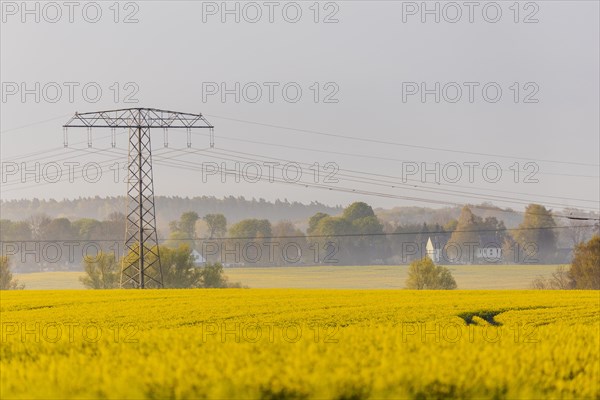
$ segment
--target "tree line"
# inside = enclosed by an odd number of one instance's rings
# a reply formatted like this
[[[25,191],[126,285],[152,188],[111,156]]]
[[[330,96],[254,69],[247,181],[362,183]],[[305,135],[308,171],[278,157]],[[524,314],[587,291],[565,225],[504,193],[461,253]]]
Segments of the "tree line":
[[[341,212],[341,206],[329,206],[316,201],[306,204],[285,199],[271,202],[262,199],[228,196],[221,198],[210,196],[184,197],[175,196],[155,196],[158,228],[162,231],[168,231],[168,222],[176,219],[183,213],[189,210],[203,210],[203,214],[224,214],[232,223],[248,218],[270,219],[275,221],[284,219],[297,220],[304,220],[317,212],[322,211],[334,214]],[[47,200],[41,199],[0,200],[0,207],[2,211],[2,218],[12,220],[25,220],[34,215],[46,215],[52,218],[64,217],[73,221],[79,219],[86,219],[107,220],[111,214],[121,212],[125,207],[127,200],[123,197],[104,197],[96,196],[73,199],[56,200],[52,199]]]
[[[340,265],[407,264],[428,255],[427,243],[431,241],[434,261],[439,264],[470,264],[504,263],[509,264],[568,263],[573,255],[569,249],[590,238],[599,226],[591,227],[589,221],[567,221],[566,229],[559,229],[551,211],[538,204],[529,204],[518,226],[508,229],[502,220],[494,216],[483,217],[475,214],[470,206],[464,206],[456,218],[450,218],[443,223],[393,224],[380,218],[366,202],[355,202],[335,214],[319,211],[302,221],[281,220],[274,222],[267,218],[249,218],[231,223],[223,213],[207,213],[202,215],[195,211],[185,211],[168,224],[168,234],[162,235],[161,245],[172,249],[186,244],[190,250],[196,249],[208,262],[219,262],[226,266],[245,265],[267,266],[336,264]],[[81,218],[73,220],[64,217],[52,218],[44,214],[36,214],[22,221],[0,220],[0,237],[2,254],[13,255],[13,265],[21,271],[38,271],[44,268],[80,269],[85,255],[114,252],[117,258],[123,257],[122,249],[126,220],[123,214],[114,211],[104,220]],[[51,246],[59,242],[78,241],[80,247],[73,252],[65,248],[69,243]]]
[[[354,265],[377,264],[406,264],[419,259],[428,254],[427,245],[429,241],[437,256],[436,262],[442,264],[479,264],[496,263],[519,264],[563,263],[571,261],[572,252],[567,248],[561,248],[561,234],[568,230],[572,236],[574,246],[588,239],[600,228],[581,221],[569,221],[567,226],[559,228],[550,210],[541,205],[533,204],[527,206],[521,221],[515,228],[507,229],[503,221],[493,216],[481,217],[473,213],[471,207],[465,205],[456,219],[451,219],[444,224],[409,224],[393,226],[377,216],[372,207],[363,202],[354,202],[337,215],[318,212],[309,218],[306,233],[289,221],[279,221],[273,225],[268,219],[247,219],[228,225],[227,220],[223,214],[208,214],[201,218],[196,212],[187,212],[171,223],[168,245],[174,246],[179,242],[184,242],[193,247],[204,250],[205,258],[228,263],[239,263],[254,265],[286,265],[293,258],[295,264],[333,264]],[[293,254],[285,253],[291,249]]]

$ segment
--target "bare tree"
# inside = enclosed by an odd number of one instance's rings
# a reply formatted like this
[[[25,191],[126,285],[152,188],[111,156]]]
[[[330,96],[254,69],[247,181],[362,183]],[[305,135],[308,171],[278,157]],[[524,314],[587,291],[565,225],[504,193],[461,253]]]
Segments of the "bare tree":
[[[18,280],[14,279],[11,270],[10,272],[9,257],[7,256],[0,256],[0,290],[9,290],[24,289],[24,284],[19,284]]]
[[[564,266],[560,266],[556,270],[550,277],[546,278],[541,276],[537,278],[530,284],[533,289],[546,290],[563,290],[572,289],[575,287],[575,283],[568,270]]]
[[[584,219],[568,219],[569,229],[564,229],[563,232],[564,238],[574,247],[590,239],[593,235],[597,227],[591,225],[593,221]],[[585,212],[575,209],[565,209],[565,214],[578,218],[597,218],[598,216],[592,212]]]
[[[29,219],[29,225],[31,233],[33,239],[42,239],[44,236],[44,230],[46,226],[50,224],[51,219],[48,215],[44,214],[37,213],[32,215]]]

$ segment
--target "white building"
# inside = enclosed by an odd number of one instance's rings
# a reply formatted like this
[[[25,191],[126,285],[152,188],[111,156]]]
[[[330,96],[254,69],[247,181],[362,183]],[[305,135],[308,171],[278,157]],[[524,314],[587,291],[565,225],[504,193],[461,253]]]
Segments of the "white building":
[[[502,248],[498,247],[485,247],[481,248],[477,247],[476,258],[483,259],[488,262],[496,262],[501,260],[502,256]]]
[[[441,255],[441,249],[435,247],[431,240],[431,237],[429,237],[426,245],[426,249],[427,255],[434,263],[438,263],[440,261]]]
[[[193,251],[192,249],[191,255],[195,267],[202,267],[206,264],[206,260],[201,253],[194,249]]]

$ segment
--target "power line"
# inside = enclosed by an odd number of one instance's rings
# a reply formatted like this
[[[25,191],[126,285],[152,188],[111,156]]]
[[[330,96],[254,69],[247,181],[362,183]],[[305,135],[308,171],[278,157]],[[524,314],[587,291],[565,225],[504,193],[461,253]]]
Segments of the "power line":
[[[127,157],[127,150],[118,148],[108,148],[104,149],[98,148],[86,149],[68,148],[72,152],[83,152],[83,154],[75,155],[63,158],[56,161],[65,161],[87,156],[91,154],[99,154],[103,156],[107,153],[114,152],[121,155],[97,163],[101,168],[101,173],[108,172],[109,169],[114,166],[114,163]],[[45,182],[27,186],[8,189],[7,191],[22,190],[43,185],[52,184],[63,182],[70,178],[72,176],[68,175],[62,177],[56,181]],[[79,169],[73,169],[74,174],[73,181],[77,180],[84,179],[82,172],[86,165],[82,165]],[[24,182],[19,182],[18,179],[7,181],[6,186],[14,186],[20,183],[26,183]],[[158,149],[160,155],[177,151],[175,149],[167,150],[160,154],[161,149]],[[64,171],[61,168],[61,175]]]
[[[309,182],[293,182],[275,178],[271,178],[267,179],[263,178],[259,178],[260,181],[267,181],[273,183],[283,183],[301,186],[326,189],[340,192],[349,193],[362,194],[379,197],[401,199],[415,201],[427,202],[436,204],[451,205],[461,207],[463,204],[447,201],[441,201],[429,199],[388,194],[376,192],[370,192],[358,189],[354,189],[332,186],[321,184],[317,184]],[[505,210],[494,207],[489,207],[481,205],[470,205],[474,208],[485,209],[500,212],[506,212],[523,214],[526,212],[511,210]],[[180,160],[191,165],[196,165],[196,168],[187,168],[188,170],[197,171],[204,171],[204,166],[192,162]],[[186,167],[181,165],[182,164],[167,163],[163,161],[162,164],[168,166],[186,169]],[[207,155],[211,157],[222,159],[226,158]],[[565,217],[561,215],[554,215],[557,217]],[[235,175],[235,173],[230,171],[229,173]]]
[[[73,181],[84,178],[83,171],[89,164],[88,164],[72,169],[73,175],[70,173],[65,176],[64,169],[60,169],[61,177],[55,181],[48,181],[22,187],[8,189],[7,191],[16,190],[22,190],[43,185],[52,184],[63,182],[71,178],[73,179]],[[83,152],[83,154],[74,155],[54,161],[55,162],[67,161],[88,156],[91,154],[99,154],[105,156],[107,152],[114,152],[115,149],[95,149],[91,151],[79,149],[71,149],[72,153]],[[112,167],[116,161],[120,160],[125,156],[121,154],[115,157],[96,163],[100,168],[101,173],[108,171],[108,168]],[[25,183],[18,179],[10,180],[3,186],[13,186]],[[37,175],[36,179],[40,179]],[[69,172],[68,167],[66,172]]]
[[[472,187],[458,184],[454,184],[450,185],[442,183],[435,183],[420,181],[416,179],[406,178],[405,180],[409,182],[416,182],[424,185],[443,186],[449,186],[459,188],[466,188],[470,189]],[[581,199],[547,195],[535,194],[538,197],[543,197],[563,200],[567,200],[587,202],[598,203],[598,201],[594,200]],[[402,179],[394,176],[374,173],[357,171],[358,170],[340,169],[341,170],[372,176],[396,179]],[[534,195],[530,193],[484,188],[480,187],[479,190],[502,193],[517,194],[529,196]],[[219,150],[242,154],[251,155],[282,161],[286,161],[286,160],[278,158],[231,150],[223,149]],[[286,147],[294,148],[294,146],[283,146]],[[269,145],[267,142],[263,144]]]
[[[60,147],[28,153],[20,155],[10,158],[3,160],[6,162],[11,162],[25,158],[29,158],[30,157],[48,153],[53,153],[59,151],[65,151],[65,145]],[[66,150],[72,150],[74,145],[89,143],[86,139],[85,141],[82,141],[71,143],[69,147],[66,147]],[[56,156],[57,155],[48,155],[42,158],[36,157],[34,161],[39,161],[43,159]],[[113,135],[105,135],[95,139],[97,140],[108,139]],[[115,134],[117,136],[123,135],[127,131],[123,131]]]
[[[325,189],[347,193],[361,194],[385,198],[391,198],[415,201],[427,202],[437,204],[450,205],[460,207],[464,204],[447,201],[443,201],[423,198],[395,195],[384,193],[367,191],[353,188],[347,188],[303,181],[295,182],[285,180],[277,178],[265,178],[261,176],[258,180],[272,182],[289,184],[301,186]],[[173,163],[172,159],[167,159],[167,161],[156,161],[165,165],[195,171],[205,171],[204,165],[184,160],[175,160],[178,162],[187,163],[189,166]],[[506,212],[523,214],[526,212],[511,210],[505,210],[494,207],[489,207],[481,205],[472,205],[473,208],[486,209],[498,212]],[[227,158],[213,156],[209,154],[205,154],[206,156],[221,159],[227,160]],[[563,218],[566,216],[558,215],[553,216]],[[228,159],[232,162],[237,160]],[[236,174],[231,171],[227,173]]]
[[[28,153],[10,158],[4,158],[5,163],[9,162],[13,162],[24,158],[28,158],[44,154],[54,153],[60,151],[64,151],[64,146],[60,146],[62,147],[57,147],[55,148]],[[48,158],[48,156],[46,157],[42,157],[42,159],[44,158]],[[36,162],[40,159],[36,158]]]
[[[235,140],[239,140],[247,142],[256,143],[267,145],[298,149],[312,151],[339,154],[349,154],[351,153],[344,153],[318,150],[293,146],[279,145],[271,143],[267,143],[241,139],[237,138],[232,138]],[[592,200],[543,195],[536,195],[539,197],[554,198],[563,200],[587,202],[597,203],[596,201]],[[503,193],[518,194],[529,196],[530,194],[526,193],[484,188],[480,188],[480,190]],[[386,175],[349,170],[344,170],[346,171],[358,173],[365,175],[383,177],[387,178],[398,179],[397,177]],[[464,188],[467,186],[461,185],[447,185],[440,183],[436,183],[436,186],[450,186]],[[428,185],[428,182],[421,182],[415,179],[406,178],[405,181],[418,182]],[[235,153],[253,155],[250,153],[238,152],[231,150],[221,149],[223,150]],[[479,193],[475,196],[485,196],[498,197],[498,196]],[[257,155],[257,156],[280,160],[280,159],[264,156]],[[47,151],[40,151],[42,152],[31,153],[31,155],[43,153]],[[29,155],[24,155],[13,159],[23,158]],[[63,161],[71,158],[64,158],[57,161]],[[109,135],[99,138],[101,139],[110,137]],[[75,144],[86,143],[86,141],[82,141]],[[116,135],[121,135],[126,132],[121,132]],[[357,156],[364,156],[359,154],[351,154]],[[404,181],[401,185],[407,185]],[[401,160],[391,159],[390,160],[399,161]],[[454,191],[457,193],[462,193],[459,191]],[[42,159],[44,158],[38,158],[38,161]],[[562,204],[558,204],[558,206],[563,206]],[[56,151],[54,150],[50,150],[49,152]],[[9,185],[13,182],[10,180]],[[413,187],[417,187],[416,185],[412,185]],[[378,158],[373,156],[373,158]],[[501,198],[505,196],[500,196]]]
[[[211,117],[236,122],[267,127],[285,130],[286,131],[311,134],[366,142],[421,149],[446,152],[503,158],[545,162],[552,163],[588,166],[598,167],[600,164],[585,163],[579,162],[526,157],[512,156],[500,154],[460,150],[438,147],[409,144],[405,143],[388,141],[351,136],[313,130],[296,128],[292,127],[254,121],[215,115],[203,114]],[[64,118],[72,114],[67,114],[55,117],[12,128],[1,131],[1,133],[5,133],[45,123]]]
[[[343,188],[319,184],[314,184],[310,182],[291,182],[279,179],[273,179],[272,181],[279,183],[295,184],[301,186],[326,189],[347,193],[353,193],[388,198],[395,198],[407,200],[433,203],[438,204],[451,205],[460,207],[462,204],[448,201],[441,201],[429,199],[404,196],[400,196],[383,193],[373,192],[369,192],[362,190]],[[190,153],[205,152],[206,149],[195,149],[192,151],[183,151],[179,149],[172,149],[154,154],[159,163],[164,159],[163,163],[168,166],[196,171],[203,170],[204,166],[200,164],[183,160],[175,160],[189,165],[173,164],[172,158],[162,157],[161,156],[168,153],[178,152],[186,154]],[[488,207],[477,205],[472,205],[473,208],[486,209],[498,212],[523,213],[518,211],[510,210],[504,210],[493,207]],[[238,161],[221,157],[205,154],[211,157],[223,160]],[[556,217],[572,219],[572,216],[554,215]],[[110,149],[100,149],[95,152],[110,151]],[[478,197],[482,199],[492,200],[491,197]],[[121,157],[106,161],[109,163],[121,158]],[[86,150],[74,149],[85,153]],[[372,183],[370,182],[358,181],[362,183]],[[105,167],[109,167],[115,164],[110,164]],[[508,201],[512,203],[517,201]],[[81,175],[78,179],[83,178]],[[18,189],[26,189],[27,187]],[[40,184],[31,186],[37,186]]]
[[[599,164],[566,161],[512,156],[498,154],[460,150],[436,147],[417,145],[374,139],[370,139],[359,137],[330,133],[306,129],[302,129],[272,124],[214,115],[208,115],[210,117],[242,123],[274,128],[293,132],[306,133],[323,136],[339,138],[370,143],[375,143],[396,146],[437,151],[483,156],[512,159],[546,162],[551,163],[566,164],[597,167]]]
[[[395,158],[380,156],[365,154],[344,152],[328,150],[316,149],[304,147],[289,145],[278,144],[246,139],[242,138],[222,135],[220,134],[218,138],[238,142],[242,142],[275,147],[284,148],[321,153],[364,158],[378,160],[390,161],[400,163],[413,163],[416,161],[408,160],[404,160]],[[535,172],[540,175],[561,176],[567,177],[590,178],[598,179],[600,176],[590,175],[571,174],[548,172],[543,172]],[[499,168],[503,172],[513,172],[515,171]],[[473,169],[484,170],[481,167],[473,166]],[[193,132],[197,135],[206,135],[199,132]]]
[[[53,121],[64,118],[71,115],[72,114],[66,114],[56,117],[55,117],[48,119],[35,122],[20,126],[4,130],[0,132],[2,134],[13,131],[18,130],[29,127]]]
[[[423,191],[424,192],[459,196],[469,195],[468,197],[490,200],[509,202],[517,202],[521,204],[530,204],[531,200],[517,198],[513,197],[501,196],[447,189],[435,189],[423,188],[422,186],[403,182],[369,178],[369,181],[354,181],[373,185],[377,182],[385,183],[380,186],[396,188],[398,186],[404,186],[409,190]],[[291,162],[299,164],[311,165],[307,163],[303,163],[272,157],[258,155],[250,153],[226,150],[227,149],[217,149],[227,152],[235,153],[265,158],[289,163]],[[370,176],[381,176],[396,179],[402,179],[395,177],[358,171],[351,171],[340,168],[340,171],[347,171]],[[350,174],[341,174],[338,176],[363,179],[365,178]],[[560,198],[567,200],[573,200],[596,203],[596,201],[567,198]],[[265,161],[259,159],[237,156],[238,158],[247,159],[254,161]],[[563,204],[546,202],[546,204],[562,207]],[[345,180],[353,181],[351,178]]]

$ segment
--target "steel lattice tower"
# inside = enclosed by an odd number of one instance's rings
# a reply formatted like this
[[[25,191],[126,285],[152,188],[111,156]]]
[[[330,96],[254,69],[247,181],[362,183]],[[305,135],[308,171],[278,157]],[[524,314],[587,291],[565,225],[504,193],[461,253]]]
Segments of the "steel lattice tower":
[[[125,254],[121,268],[121,279],[120,284],[122,288],[163,288],[163,280],[157,236],[152,163],[151,128],[163,128],[165,137],[165,146],[168,146],[168,129],[185,129],[187,133],[187,146],[191,147],[191,129],[208,128],[210,132],[210,148],[214,145],[213,126],[200,114],[193,114],[147,108],[131,108],[98,112],[76,113],[64,126],[64,146],[68,147],[67,128],[87,128],[88,136],[88,147],[92,147],[92,128],[110,128],[112,133],[111,144],[116,147],[116,129],[125,128],[129,130],[128,173],[127,186],[127,224],[125,240]]]

